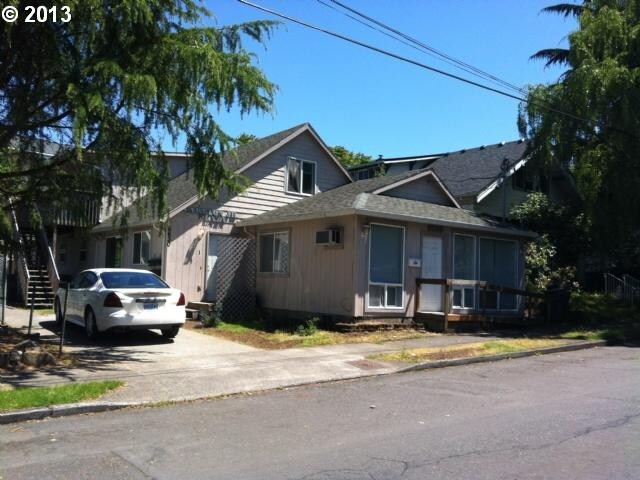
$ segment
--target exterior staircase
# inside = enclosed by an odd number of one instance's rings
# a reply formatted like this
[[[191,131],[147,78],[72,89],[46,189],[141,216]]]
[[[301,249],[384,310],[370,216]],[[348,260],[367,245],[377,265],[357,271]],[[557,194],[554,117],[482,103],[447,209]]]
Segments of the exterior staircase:
[[[38,237],[35,231],[28,229],[20,229],[20,237],[22,241],[24,263],[28,273],[27,280],[23,294],[26,307],[30,307],[33,301],[34,308],[38,309],[53,308],[54,293],[49,274],[47,265],[43,261],[42,249],[38,241]]]
[[[30,284],[28,293],[27,294],[27,306],[31,307],[31,303],[33,299],[34,308],[38,309],[53,308],[54,293],[49,278],[46,266],[40,266],[30,265],[29,268]]]

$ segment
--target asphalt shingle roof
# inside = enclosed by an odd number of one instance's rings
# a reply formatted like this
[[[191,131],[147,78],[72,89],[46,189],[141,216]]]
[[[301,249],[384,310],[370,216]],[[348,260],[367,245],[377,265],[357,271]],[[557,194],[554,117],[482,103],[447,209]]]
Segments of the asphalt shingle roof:
[[[514,141],[470,149],[446,154],[434,161],[430,166],[455,197],[459,197],[478,194],[488,186],[500,176],[503,159],[507,158],[510,167],[523,158],[528,144],[524,141]]]
[[[454,197],[461,197],[478,194],[487,187],[500,176],[502,162],[505,157],[509,159],[509,166],[513,165],[524,157],[527,146],[526,140],[513,141],[468,149],[441,154],[425,155],[410,157],[387,158],[360,165],[349,169],[353,172],[363,168],[382,163],[390,165],[397,163],[405,163],[416,162],[415,168],[431,168],[447,187]]]
[[[241,226],[250,226],[277,223],[315,218],[331,217],[348,214],[356,214],[402,217],[408,221],[442,223],[484,229],[499,229],[506,233],[510,232],[519,235],[532,236],[531,232],[521,230],[475,213],[469,210],[372,193],[378,189],[416,175],[426,170],[401,173],[400,175],[379,177],[360,181],[332,189],[262,214],[242,220],[237,224]]]

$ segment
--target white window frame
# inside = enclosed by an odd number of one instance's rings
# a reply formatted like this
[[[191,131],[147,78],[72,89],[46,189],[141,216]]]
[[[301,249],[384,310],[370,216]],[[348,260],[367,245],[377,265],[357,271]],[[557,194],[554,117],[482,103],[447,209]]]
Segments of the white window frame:
[[[520,275],[519,268],[519,242],[516,240],[507,239],[498,237],[484,236],[478,236],[478,256],[477,273],[478,279],[480,276],[480,263],[482,255],[482,244],[481,240],[483,239],[503,241],[515,244],[514,256],[515,266],[515,282],[517,283]],[[500,299],[502,292],[496,292],[496,309],[486,309],[488,310],[506,312],[513,312],[518,311],[521,300],[520,296],[516,295],[515,309],[504,309],[500,308]],[[480,308],[479,296],[478,294],[478,305]]]
[[[367,297],[367,308],[375,310],[403,310],[405,305],[405,294],[404,290],[405,270],[405,266],[406,230],[404,226],[390,224],[376,223],[370,223],[370,228],[375,225],[387,227],[397,228],[402,230],[402,249],[401,262],[402,274],[401,272],[402,283],[399,284],[375,282],[371,281],[371,252],[372,236],[373,228],[369,229],[367,276],[368,280]],[[369,291],[371,285],[380,286],[384,287],[384,300],[383,305],[379,306],[371,305]],[[393,305],[389,306],[387,302],[388,298],[388,288],[400,287],[401,291],[401,306]]]
[[[144,261],[142,253],[142,234],[148,234],[149,246],[149,259],[151,256],[151,230],[144,230],[138,231],[133,233],[132,252],[132,265],[147,265],[147,262]],[[135,235],[140,235],[139,252],[138,251],[139,258],[139,262],[134,261],[136,257],[135,244],[136,244],[135,239]]]
[[[258,243],[259,255],[258,262],[258,271],[260,274],[273,275],[288,275],[290,266],[291,251],[290,230],[281,230],[277,231],[262,232],[259,234]],[[287,239],[287,261],[286,263],[287,267],[285,271],[273,271],[273,267],[271,271],[262,271],[262,255],[263,255],[261,238],[267,236],[272,236],[275,244],[275,235],[285,234]],[[272,267],[275,263],[275,248],[273,248]]]
[[[285,190],[287,193],[291,193],[304,196],[312,196],[316,193],[317,189],[317,162],[309,160],[300,159],[296,157],[290,156],[287,158],[285,170]],[[300,190],[298,191],[290,189],[289,182],[289,163],[291,160],[295,161],[299,163],[299,186]],[[303,165],[306,163],[313,165],[313,179],[312,192],[308,193],[302,192],[303,184]]]
[[[453,285],[452,291],[451,304],[453,308],[468,310],[475,309],[477,302],[476,288],[474,287],[458,285]],[[453,257],[452,266],[452,271],[454,278],[456,278],[455,271],[455,237],[465,237],[473,239],[473,280],[477,280],[479,268],[477,261],[478,257],[477,250],[479,243],[475,235],[454,233],[453,238],[452,253],[453,251],[452,259]],[[473,300],[471,306],[464,305],[464,297],[465,290],[473,290]],[[461,295],[462,305],[455,305],[454,300],[455,296],[453,292],[460,289]]]

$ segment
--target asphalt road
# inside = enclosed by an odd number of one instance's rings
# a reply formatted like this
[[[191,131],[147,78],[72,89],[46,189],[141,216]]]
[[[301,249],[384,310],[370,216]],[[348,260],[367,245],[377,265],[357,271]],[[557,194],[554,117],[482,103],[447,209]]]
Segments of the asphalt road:
[[[3,479],[135,479],[139,478],[232,479],[386,480],[393,479],[640,479],[640,348],[604,348],[500,362],[363,379],[211,401],[0,426],[0,473]]]

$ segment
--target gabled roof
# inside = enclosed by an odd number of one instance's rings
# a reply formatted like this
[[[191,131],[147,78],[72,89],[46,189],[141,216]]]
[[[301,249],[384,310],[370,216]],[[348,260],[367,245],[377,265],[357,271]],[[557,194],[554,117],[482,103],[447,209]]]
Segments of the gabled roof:
[[[394,184],[399,183],[413,176],[420,176],[425,171],[415,171],[393,176],[386,176],[363,180],[336,188],[256,216],[241,220],[237,225],[242,227],[290,222],[355,214],[398,220],[484,230],[515,235],[535,237],[536,234],[513,227],[458,207],[452,207],[388,196],[374,193]]]
[[[456,197],[475,196],[492,183],[501,175],[501,166],[506,157],[510,169],[524,157],[527,147],[527,141],[519,140],[453,152],[444,155],[433,162],[430,166]]]
[[[349,182],[353,181],[349,174],[330,151],[309,123],[304,123],[239,146],[223,155],[222,162],[225,167],[232,170],[239,174],[304,132],[310,133],[329,157],[333,160]],[[200,196],[193,180],[193,168],[170,180],[168,184],[167,195],[168,208],[171,216],[199,200]],[[139,201],[147,203],[146,213],[140,216],[135,206],[127,206],[123,212],[119,212],[104,220],[92,230],[96,232],[105,231],[113,229],[114,218],[119,218],[125,211],[128,215],[128,224],[132,226],[150,223],[154,220],[152,213],[151,201],[150,197],[144,197]]]
[[[350,168],[352,172],[362,169],[383,164],[388,166],[397,164],[412,163],[417,164],[411,168],[432,168],[456,198],[470,196],[477,196],[486,189],[500,177],[503,159],[507,157],[509,169],[508,176],[512,174],[518,167],[514,168],[524,157],[527,147],[527,143],[524,139],[450,152],[448,153],[382,159]]]

